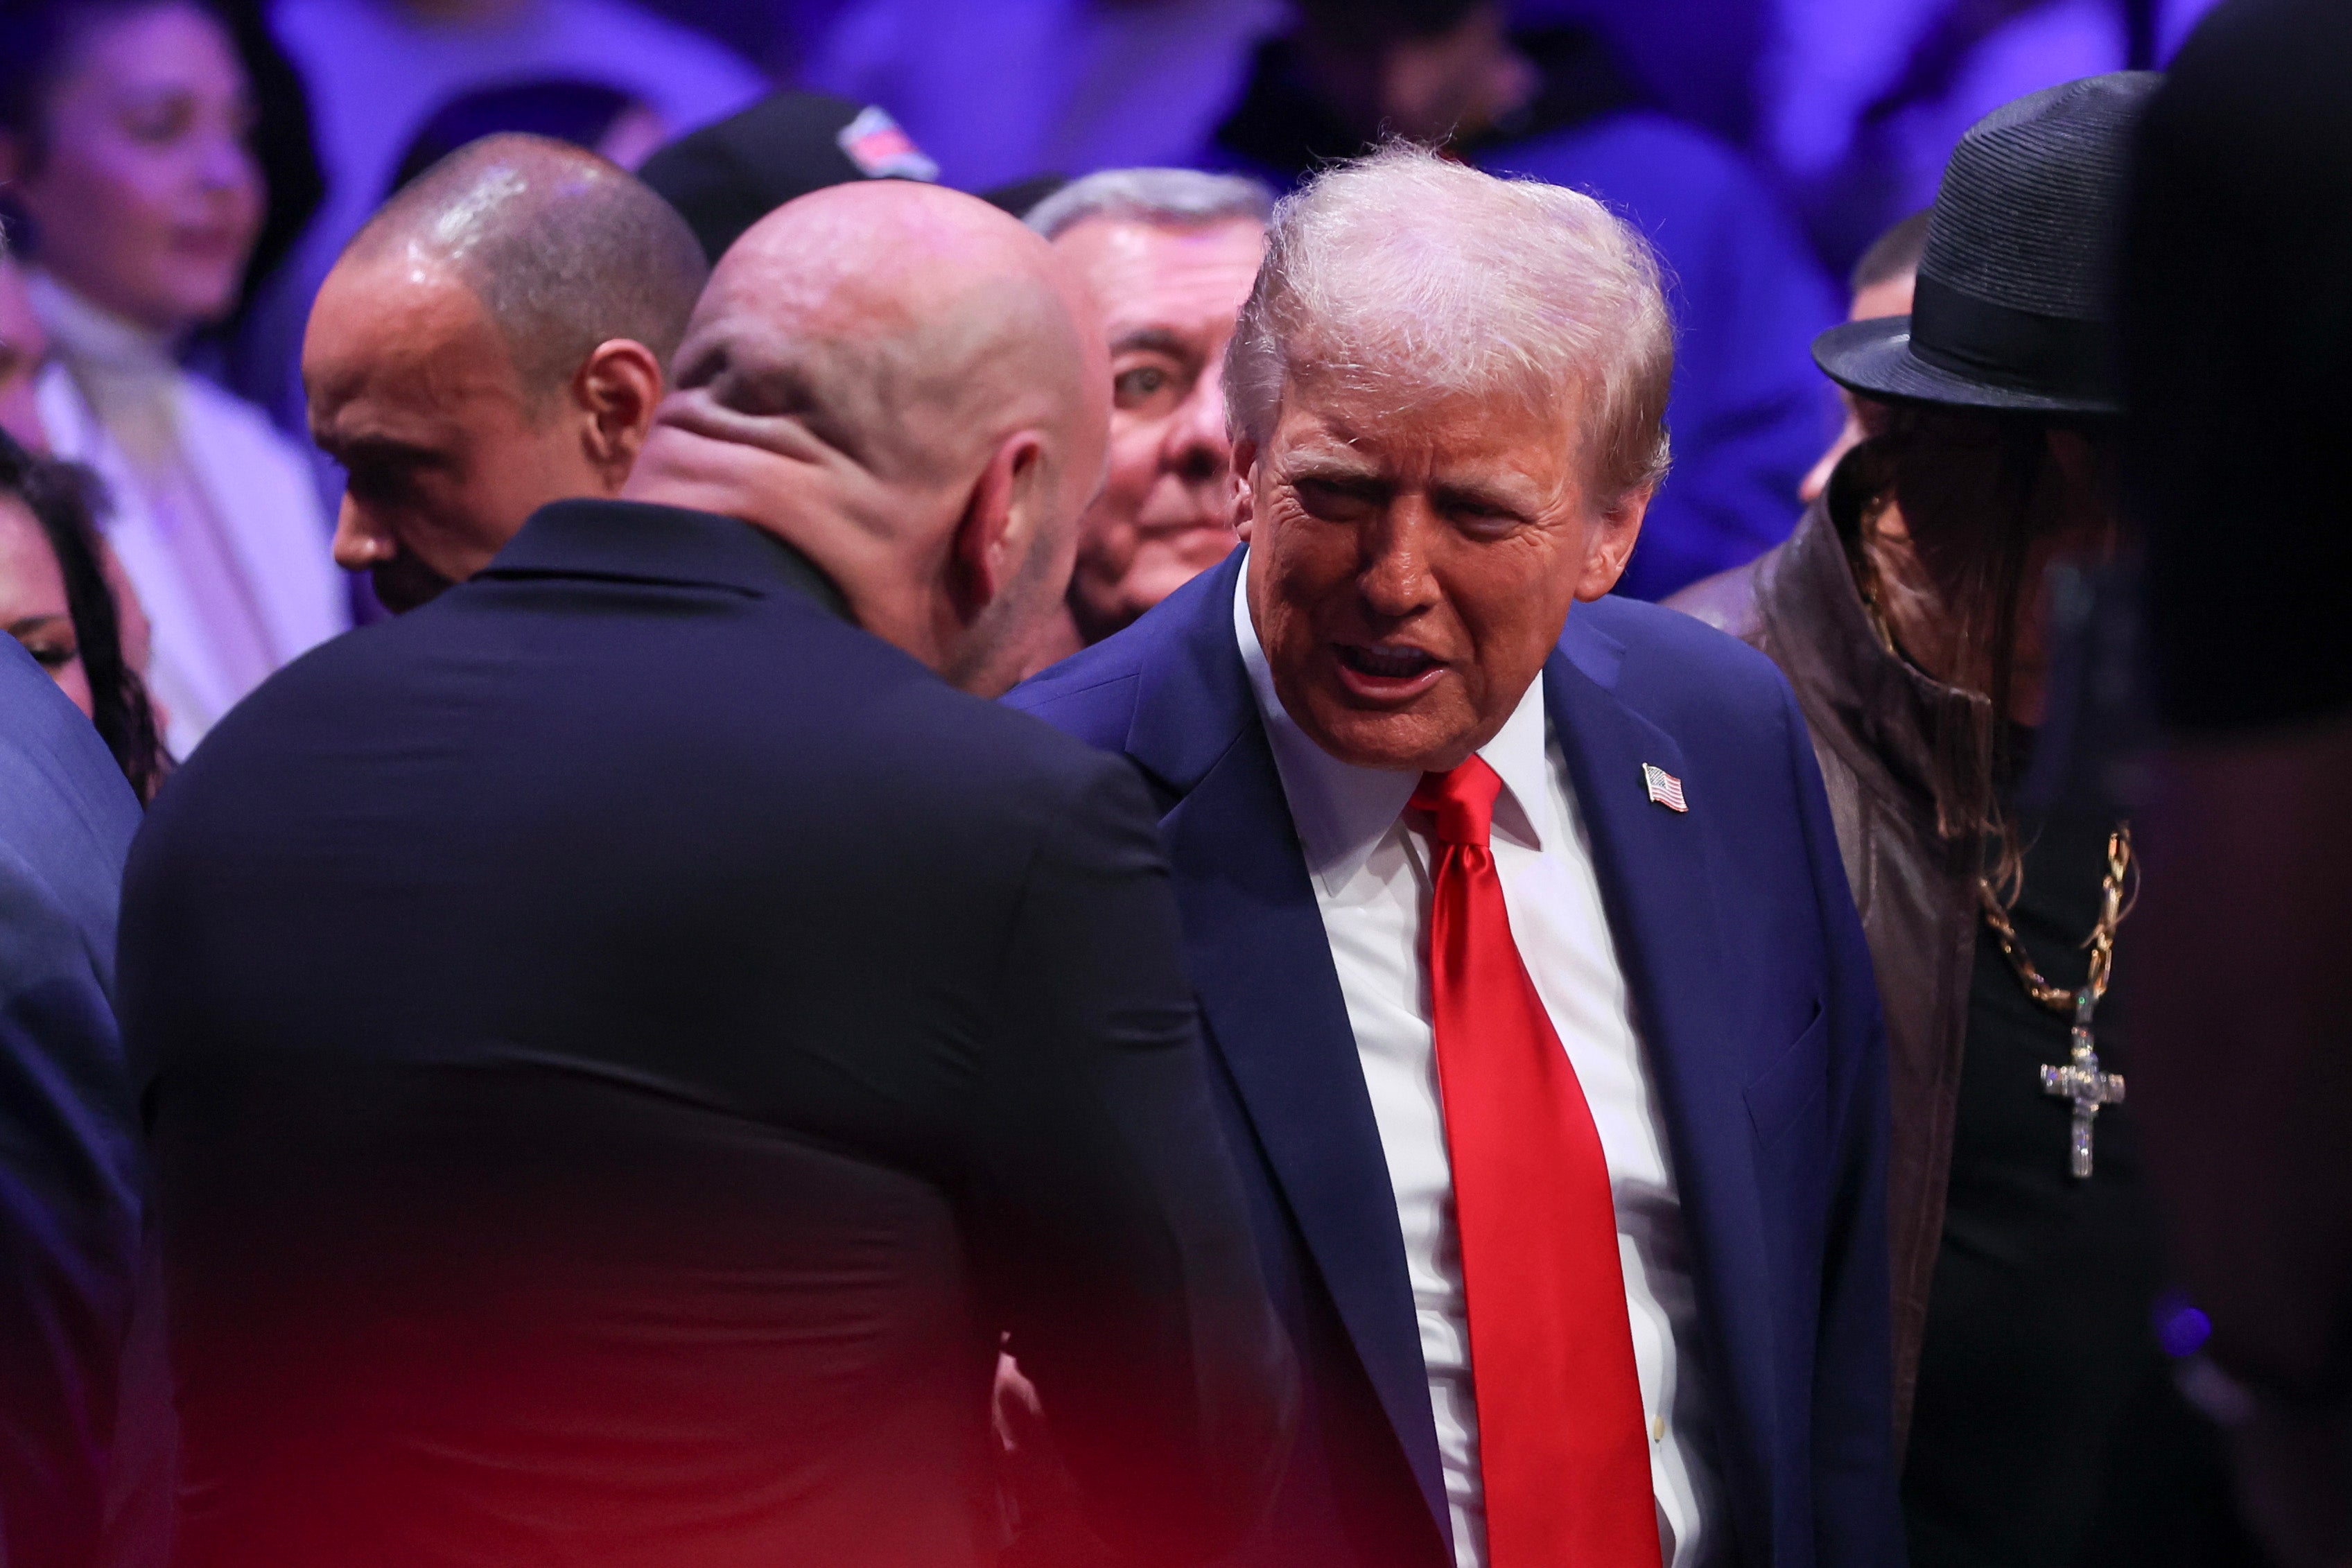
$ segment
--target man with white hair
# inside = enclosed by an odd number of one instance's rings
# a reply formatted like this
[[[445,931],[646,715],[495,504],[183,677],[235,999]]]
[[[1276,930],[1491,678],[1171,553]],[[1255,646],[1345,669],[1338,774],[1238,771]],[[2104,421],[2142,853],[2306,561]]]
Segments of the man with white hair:
[[[1187,581],[1223,559],[1234,548],[1230,449],[1222,369],[1227,345],[1262,258],[1272,194],[1255,179],[1181,169],[1147,168],[1104,171],[1069,184],[1031,210],[1025,222],[1053,243],[1089,288],[1102,311],[1111,356],[1112,398],[1110,448],[1106,484],[1084,516],[1066,607],[1033,655],[1035,668],[1120,630]]]
[[[1689,618],[1610,596],[1664,466],[1671,335],[1653,260],[1634,232],[1587,196],[1393,148],[1326,172],[1280,207],[1228,361],[1242,550],[1117,636],[1013,693],[1015,705],[1136,763],[1161,810],[1195,985],[1270,1282],[1309,1380],[1300,1437],[1274,1510],[1236,1562],[1514,1568],[1900,1563],[1890,1436],[1884,1045],[1869,967],[1802,717],[1769,663]]]

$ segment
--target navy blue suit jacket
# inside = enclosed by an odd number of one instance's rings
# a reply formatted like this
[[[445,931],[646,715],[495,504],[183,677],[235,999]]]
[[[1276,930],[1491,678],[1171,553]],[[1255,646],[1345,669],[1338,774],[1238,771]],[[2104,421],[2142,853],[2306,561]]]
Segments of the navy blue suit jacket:
[[[1890,1429],[1884,1043],[1873,979],[1802,717],[1775,668],[1742,645],[1677,613],[1611,598],[1576,608],[1543,676],[1548,711],[1591,834],[1605,904],[1667,1123],[1704,1326],[1703,1361],[1734,1560],[1751,1568],[1881,1568],[1902,1561]],[[1125,632],[1035,678],[1009,701],[1138,765],[1158,799],[1184,924],[1187,961],[1220,1073],[1224,1125],[1244,1169],[1264,1265],[1308,1376],[1302,1434],[1273,1512],[1241,1562],[1437,1565],[1453,1561],[1439,1455],[1390,1178],[1317,902],[1231,626],[1239,550]],[[1690,809],[1678,815],[1647,799],[1643,763],[1680,777]]]
[[[136,1277],[140,1174],[132,1102],[111,1005],[117,899],[124,858],[141,816],[135,797],[95,729],[15,640],[0,636],[0,1563],[73,1565],[94,1560],[116,1407],[117,1380]]]

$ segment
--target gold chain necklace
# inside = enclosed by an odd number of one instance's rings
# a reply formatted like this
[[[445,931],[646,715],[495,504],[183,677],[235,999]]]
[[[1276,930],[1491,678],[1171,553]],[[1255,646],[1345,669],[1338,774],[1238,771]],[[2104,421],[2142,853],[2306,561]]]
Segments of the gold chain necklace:
[[[2124,891],[2133,856],[2129,823],[2122,823],[2109,836],[2098,919],[2085,944],[2090,955],[2085,987],[2095,1004],[2103,998],[2108,986],[2116,931],[2126,913]],[[2050,983],[2041,973],[2017,937],[2007,911],[1988,879],[1980,875],[1976,881],[1986,923],[2026,991],[2039,1005],[2063,1016],[2077,1010],[2079,993]]]
[[[2109,837],[2098,920],[2086,943],[2091,955],[2084,985],[2076,992],[2057,986],[2042,976],[2018,938],[2008,911],[1986,877],[1978,875],[1977,889],[1984,920],[2021,984],[2033,1002],[2063,1016],[2072,1015],[2069,1061],[2063,1065],[2041,1065],[2038,1075],[2044,1093],[2071,1102],[2070,1173],[2076,1179],[2088,1179],[2094,1169],[2093,1123],[2101,1106],[2125,1100],[2125,1077],[2102,1071],[2092,1033],[2094,1014],[2108,987],[2116,931],[2128,910],[2125,888],[2133,856],[2128,822],[2119,824]],[[1876,567],[1867,550],[1848,546],[1846,553],[1869,624],[1889,655],[1905,659],[1880,598]],[[1875,517],[1864,517],[1864,530]]]
[[[2042,1065],[2038,1071],[2044,1093],[2070,1100],[2073,1117],[2069,1170],[2075,1178],[2087,1178],[2093,1172],[2093,1123],[2101,1106],[2123,1101],[2126,1091],[2123,1075],[2102,1072],[2092,1035],[2093,1015],[2109,984],[2115,934],[2127,910],[2124,890],[2133,858],[2129,823],[2122,823],[2109,835],[2099,917],[2086,943],[2090,957],[2085,984],[2076,992],[2053,984],[2042,975],[2016,935],[2008,912],[1985,877],[1978,876],[1977,886],[1985,922],[2024,989],[2037,1004],[2063,1016],[2072,1014],[2070,1061],[2063,1066]]]

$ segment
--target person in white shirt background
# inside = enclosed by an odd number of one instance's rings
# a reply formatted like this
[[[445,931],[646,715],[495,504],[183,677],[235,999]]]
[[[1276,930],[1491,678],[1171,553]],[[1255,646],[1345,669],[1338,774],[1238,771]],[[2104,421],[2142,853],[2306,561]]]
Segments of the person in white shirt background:
[[[229,310],[267,200],[247,138],[251,114],[247,82],[225,27],[193,0],[67,1],[18,12],[0,69],[0,179],[26,223],[32,300],[56,355],[37,389],[39,420],[54,451],[96,470],[109,496],[101,526],[154,626],[149,680],[170,716],[167,742],[183,756],[236,701],[282,664],[348,625],[348,602],[305,458],[253,408],[181,367],[174,353],[188,332]]]

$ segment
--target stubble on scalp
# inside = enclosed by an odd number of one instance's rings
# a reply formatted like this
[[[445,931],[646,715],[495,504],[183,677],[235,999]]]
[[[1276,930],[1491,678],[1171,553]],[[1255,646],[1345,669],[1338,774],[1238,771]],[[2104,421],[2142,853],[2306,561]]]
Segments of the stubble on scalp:
[[[756,440],[760,426],[792,425],[773,440],[813,439],[887,483],[922,486],[964,480],[1013,431],[1038,426],[1062,435],[1103,418],[1107,393],[1086,373],[1099,353],[1099,331],[1050,248],[990,210],[962,211],[970,198],[925,187],[843,187],[807,197],[765,220],[724,258],[688,329],[677,364],[677,388]],[[1052,442],[1057,460],[1069,458],[1067,439]],[[887,204],[890,222],[868,210]]]
[[[345,265],[398,259],[453,275],[481,300],[507,346],[528,395],[538,405],[560,394],[586,358],[601,342],[621,338],[642,343],[667,365],[676,352],[709,273],[697,240],[673,207],[625,171],[584,149],[534,135],[508,134],[488,137],[454,152],[394,195],[346,247]]]

